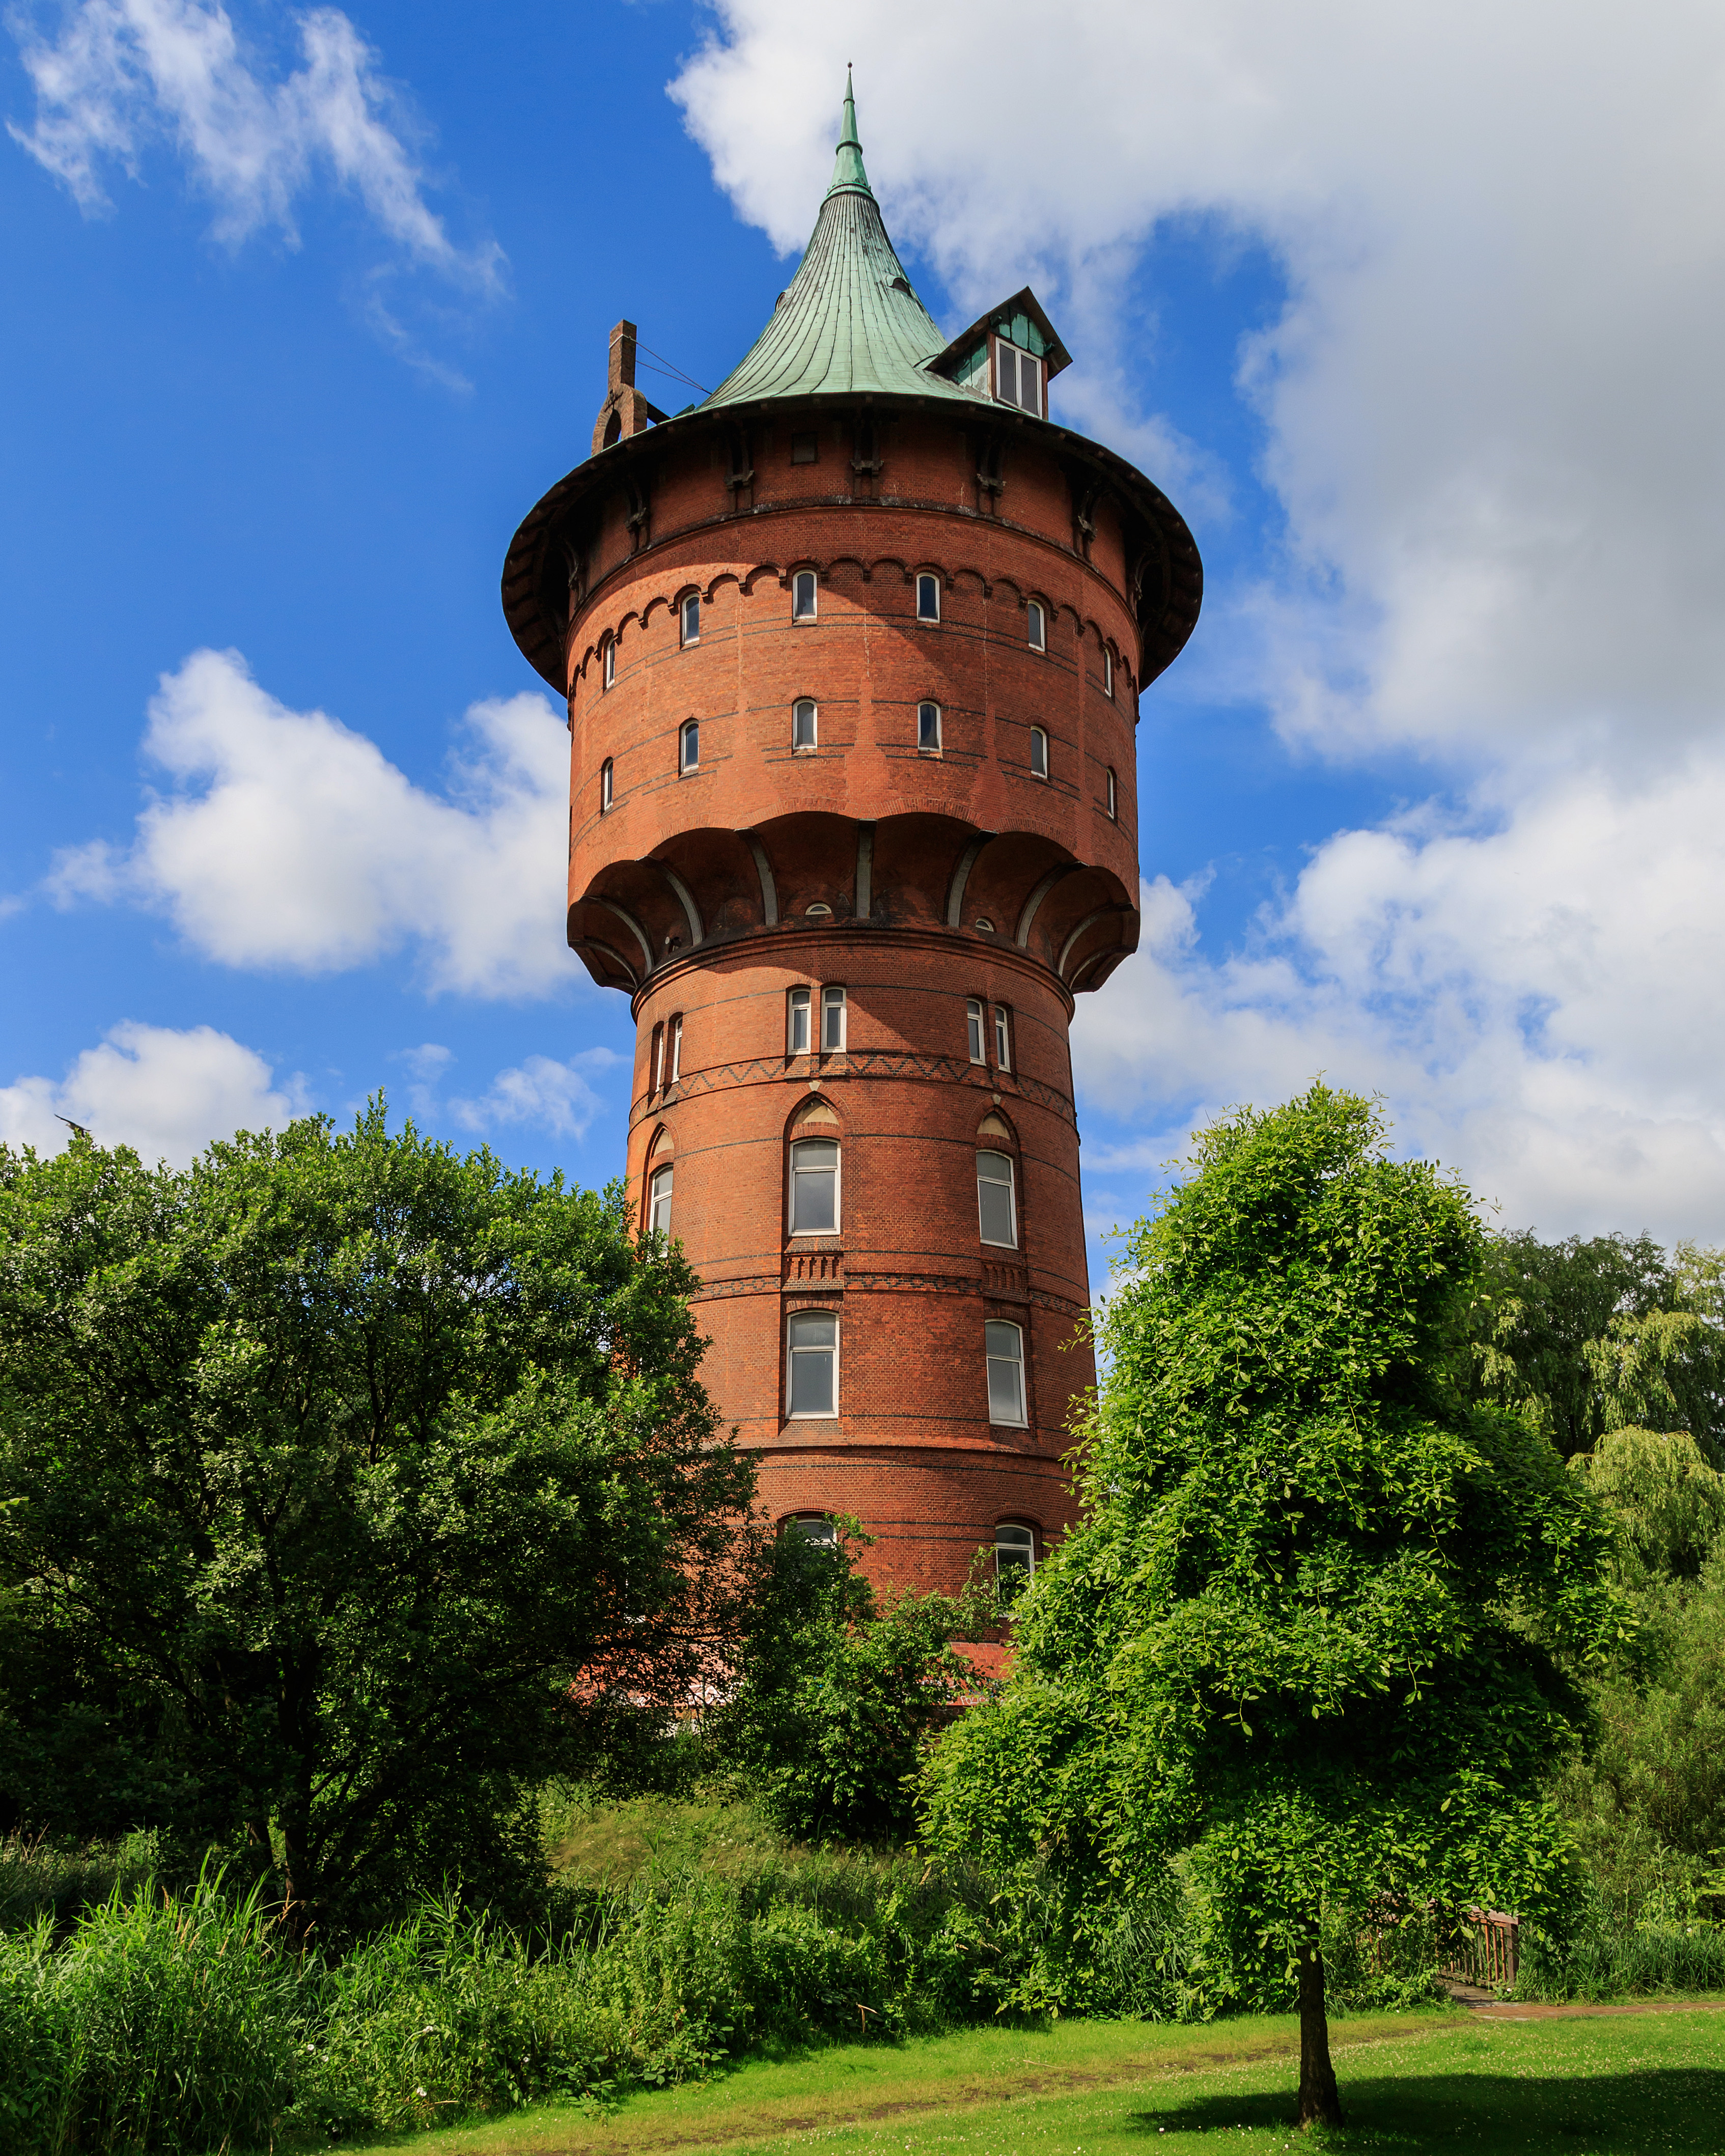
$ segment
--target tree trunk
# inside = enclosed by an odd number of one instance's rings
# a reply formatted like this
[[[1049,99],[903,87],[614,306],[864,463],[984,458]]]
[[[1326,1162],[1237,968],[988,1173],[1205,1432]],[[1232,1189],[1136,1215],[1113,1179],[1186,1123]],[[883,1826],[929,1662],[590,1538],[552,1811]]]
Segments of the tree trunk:
[[[1299,1964],[1299,1999],[1301,2032],[1301,2068],[1297,2124],[1301,2129],[1317,2125],[1340,2125],[1343,2116],[1329,2052],[1323,1962],[1315,1938],[1302,1949]]]

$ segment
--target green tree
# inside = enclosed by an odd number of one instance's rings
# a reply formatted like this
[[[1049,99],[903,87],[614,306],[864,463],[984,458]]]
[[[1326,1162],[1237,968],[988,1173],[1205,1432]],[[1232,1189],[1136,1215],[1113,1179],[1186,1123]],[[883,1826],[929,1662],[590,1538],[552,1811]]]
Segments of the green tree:
[[[928,1739],[980,1685],[976,1669],[951,1644],[988,1624],[979,1596],[876,1594],[856,1568],[857,1530],[847,1521],[833,1544],[809,1540],[793,1524],[778,1539],[765,1576],[735,1690],[710,1718],[711,1738],[721,1758],[742,1775],[770,1820],[784,1834],[806,1840],[891,1841],[904,1839],[914,1820],[912,1780]]]
[[[752,1468],[721,1436],[696,1374],[700,1350],[685,1298],[693,1280],[677,1254],[630,1236],[619,1192],[587,1194],[388,1127],[377,1102],[343,1136],[321,1117],[214,1146],[183,1173],[80,1141],[51,1160],[0,1151],[0,1563],[17,1596],[3,1761],[15,1808],[39,1826],[89,1826],[79,1807],[100,1797],[78,1759],[105,1766],[131,1825],[158,1820],[191,1837],[242,1841],[265,1864],[274,1844],[289,1901],[303,1916],[357,1907],[391,1876],[430,1877],[487,1856],[473,1822],[506,1820],[529,1779],[654,1730],[737,1635]]]
[[[1609,1573],[1611,1533],[1597,1506],[1528,1419],[1465,1402],[1455,1378],[1460,1312],[1477,1287],[1484,1242],[1466,1194],[1427,1164],[1387,1159],[1381,1121],[1368,1102],[1320,1086],[1277,1111],[1235,1113],[1197,1137],[1190,1170],[1128,1240],[1126,1264],[1099,1327],[1106,1374],[1081,1459],[1082,1519],[1038,1577],[1019,1611],[1018,1663],[998,1702],[972,1713],[934,1754],[925,1786],[930,1840],[1055,1887],[1076,1951],[1060,1980],[1081,1985],[1085,1956],[1177,1856],[1201,1907],[1204,1974],[1213,1992],[1241,1998],[1296,1982],[1301,2024],[1301,2123],[1339,2116],[1328,2048],[1322,1942],[1327,1924],[1358,1927],[1430,1901],[1453,1911],[1486,1900],[1550,1922],[1563,1906],[1568,1846],[1545,1785],[1584,1717],[1572,1670],[1606,1650],[1621,1621]]]

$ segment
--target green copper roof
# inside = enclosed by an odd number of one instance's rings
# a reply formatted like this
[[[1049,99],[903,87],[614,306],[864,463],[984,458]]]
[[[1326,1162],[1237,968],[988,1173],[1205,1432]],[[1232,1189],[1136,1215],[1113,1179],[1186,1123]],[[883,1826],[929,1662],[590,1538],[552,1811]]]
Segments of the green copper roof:
[[[912,289],[886,232],[864,167],[849,74],[834,177],[799,268],[755,346],[700,408],[806,395],[899,393],[975,401],[950,381],[926,371],[927,362],[943,352],[947,341]]]

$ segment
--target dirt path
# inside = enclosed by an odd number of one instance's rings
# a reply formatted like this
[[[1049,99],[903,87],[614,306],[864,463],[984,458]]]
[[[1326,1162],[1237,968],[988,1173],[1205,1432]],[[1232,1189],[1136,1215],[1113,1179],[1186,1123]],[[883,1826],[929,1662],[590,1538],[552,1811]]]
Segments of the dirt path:
[[[1725,2011],[1725,1999],[1658,2000],[1605,2004],[1501,2001],[1487,1994],[1467,1995],[1457,1989],[1457,2001],[1481,2018],[1498,2020],[1533,2021],[1559,2018],[1584,2018],[1689,2012]]]

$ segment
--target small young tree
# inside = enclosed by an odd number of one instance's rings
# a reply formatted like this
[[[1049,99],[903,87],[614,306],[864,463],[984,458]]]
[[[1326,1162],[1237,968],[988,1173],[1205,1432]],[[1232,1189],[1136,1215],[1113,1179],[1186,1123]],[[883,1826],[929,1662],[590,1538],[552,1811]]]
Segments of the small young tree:
[[[1321,1938],[1327,1922],[1368,1923],[1414,1906],[1492,1902],[1549,1919],[1563,1902],[1568,1844],[1544,1789],[1583,1717],[1572,1668],[1604,1652],[1621,1620],[1609,1576],[1610,1529],[1543,1435],[1509,1411],[1467,1405],[1457,1383],[1461,1320],[1481,1265],[1483,1238],[1465,1193],[1426,1165],[1386,1159],[1382,1122],[1368,1102],[1319,1086],[1278,1111],[1235,1113],[1198,1137],[1191,1170],[1129,1240],[1127,1261],[1099,1328],[1106,1375],[1081,1461],[1083,1516],[1020,1607],[1018,1665],[999,1702],[970,1715],[934,1755],[925,1789],[934,1845],[1052,1875],[1076,1937],[1091,1936],[1176,1851],[1202,1899],[1211,1969],[1236,1994],[1271,1972],[1298,1982],[1302,2125],[1340,2117],[1328,2044]]]
[[[487,1861],[525,1781],[659,1725],[708,1666],[733,1656],[740,1623],[737,1518],[749,1509],[753,1471],[722,1437],[696,1374],[701,1348],[685,1299],[693,1279],[676,1253],[633,1239],[619,1194],[583,1194],[388,1128],[377,1105],[339,1137],[321,1117],[215,1146],[182,1173],[80,1141],[49,1161],[0,1151],[0,1584],[12,1586],[9,1664],[0,1680],[0,1758],[13,1807],[34,1825],[99,1830],[151,1823],[280,1856],[284,1890],[303,1917],[366,1903],[381,1879],[410,1885]]]

